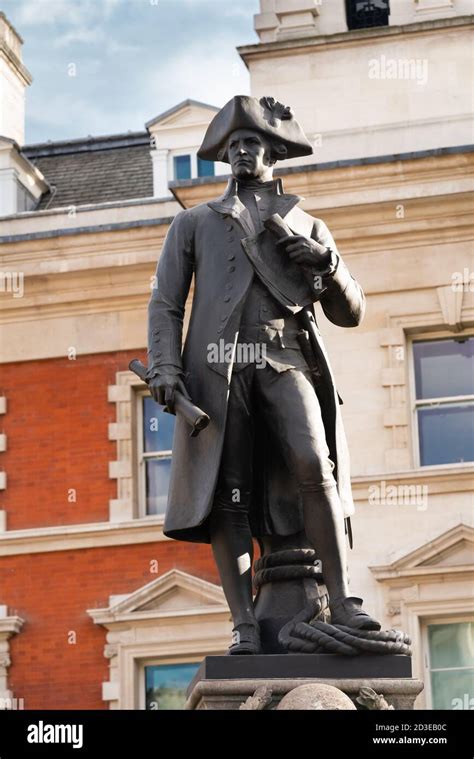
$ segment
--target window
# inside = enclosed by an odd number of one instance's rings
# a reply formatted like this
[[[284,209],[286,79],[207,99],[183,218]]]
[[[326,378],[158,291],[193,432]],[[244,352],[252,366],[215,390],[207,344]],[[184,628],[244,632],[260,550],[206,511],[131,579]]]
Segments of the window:
[[[174,156],[174,176],[175,180],[180,180],[187,179],[191,178],[191,155],[181,155],[179,156]]]
[[[198,171],[198,177],[205,177],[214,176],[215,173],[214,168],[214,162],[212,161],[204,160],[198,157],[197,161]]]
[[[17,212],[23,212],[33,210],[36,206],[36,200],[26,188],[21,183],[17,181]]]
[[[182,663],[178,664],[172,664],[145,666],[145,709],[170,710],[183,709],[186,698],[186,690],[199,668],[200,663]]]
[[[139,395],[141,424],[139,424],[139,443],[140,493],[141,511],[148,515],[155,515],[164,514],[166,508],[171,461],[171,453],[175,418],[172,414],[164,413],[149,395]]]
[[[388,25],[390,12],[389,5],[389,0],[346,0],[346,11],[348,30],[372,27],[384,26]]]
[[[457,709],[474,709],[474,621],[464,621],[455,623],[427,624],[429,682],[431,693],[432,708],[436,710]]]
[[[415,407],[418,436],[420,465],[425,466],[474,461],[474,336],[466,338],[419,341],[413,342],[413,350],[415,385]]]

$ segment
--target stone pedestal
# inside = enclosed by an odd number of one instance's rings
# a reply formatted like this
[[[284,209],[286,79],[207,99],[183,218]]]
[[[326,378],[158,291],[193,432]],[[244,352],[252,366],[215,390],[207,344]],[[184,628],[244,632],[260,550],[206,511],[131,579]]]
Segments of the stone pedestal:
[[[192,710],[208,709],[225,710],[238,710],[248,697],[253,695],[260,686],[265,685],[272,690],[272,699],[266,709],[274,709],[285,695],[298,686],[310,683],[322,683],[334,686],[348,695],[357,707],[356,699],[362,687],[367,686],[386,699],[387,703],[397,710],[412,710],[416,698],[423,688],[422,681],[411,678],[411,657],[394,655],[349,657],[331,654],[286,654],[280,655],[243,656],[212,656],[206,657],[188,689],[185,708]]]

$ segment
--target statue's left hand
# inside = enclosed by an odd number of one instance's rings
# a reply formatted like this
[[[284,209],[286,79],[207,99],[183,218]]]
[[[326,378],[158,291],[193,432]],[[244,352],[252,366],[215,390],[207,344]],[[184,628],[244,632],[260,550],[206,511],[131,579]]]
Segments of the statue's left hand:
[[[307,266],[313,266],[322,269],[326,268],[330,263],[331,259],[331,250],[325,246],[314,240],[301,235],[288,235],[278,241],[277,245],[282,247],[293,261],[299,264]]]

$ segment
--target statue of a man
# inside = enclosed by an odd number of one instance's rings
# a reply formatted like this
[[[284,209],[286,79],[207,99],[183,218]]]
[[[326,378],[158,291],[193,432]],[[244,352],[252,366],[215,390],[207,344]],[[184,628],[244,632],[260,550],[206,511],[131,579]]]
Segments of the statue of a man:
[[[148,381],[154,399],[172,411],[176,389],[187,395],[211,417],[210,426],[197,437],[190,437],[187,423],[177,416],[164,535],[183,541],[210,542],[233,620],[235,641],[228,654],[255,654],[261,652],[259,626],[254,613],[252,594],[253,536],[291,535],[303,530],[321,562],[328,592],[332,623],[377,631],[381,625],[361,608],[362,601],[349,593],[346,559],[346,528],[353,509],[347,449],[335,385],[315,316],[314,303],[319,301],[328,320],[341,327],[356,327],[364,316],[364,292],[345,266],[327,226],[298,207],[300,196],[284,194],[280,179],[272,179],[275,161],[310,154],[313,150],[289,108],[271,98],[236,96],[217,113],[209,126],[198,154],[203,159],[228,162],[233,173],[223,197],[179,212],[169,228],[157,270],[156,284],[149,305]],[[289,233],[278,239],[264,223],[277,213]],[[182,337],[185,306],[194,276],[192,307],[183,352]]]

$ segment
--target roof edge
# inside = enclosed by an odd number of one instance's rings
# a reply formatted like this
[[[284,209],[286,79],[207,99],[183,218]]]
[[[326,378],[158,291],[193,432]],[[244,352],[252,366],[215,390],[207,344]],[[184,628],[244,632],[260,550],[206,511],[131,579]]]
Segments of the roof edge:
[[[166,118],[180,111],[180,110],[193,105],[217,112],[221,109],[220,108],[204,102],[188,98],[182,101],[176,105],[154,117],[145,124],[146,129],[148,129],[152,126],[160,122]]]
[[[24,155],[35,158],[39,157],[84,152],[89,152],[150,144],[150,135],[145,131],[96,136],[98,137],[90,136],[83,138],[76,138],[72,139],[29,144],[23,146],[21,150]]]

